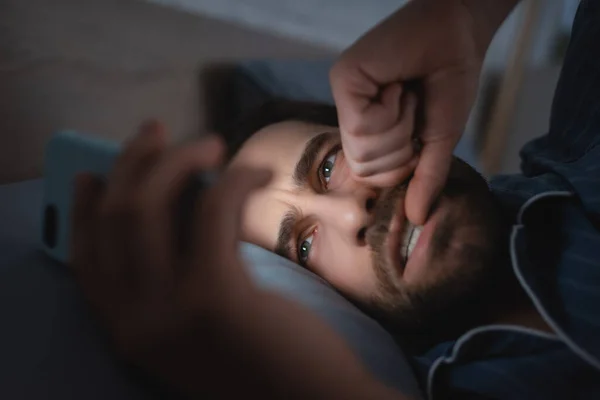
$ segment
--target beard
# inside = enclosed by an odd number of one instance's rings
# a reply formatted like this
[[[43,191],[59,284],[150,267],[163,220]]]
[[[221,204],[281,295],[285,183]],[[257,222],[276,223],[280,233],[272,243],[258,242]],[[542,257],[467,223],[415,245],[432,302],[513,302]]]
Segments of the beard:
[[[367,233],[366,240],[371,249],[373,266],[378,282],[378,290],[369,300],[359,305],[402,341],[409,343],[411,349],[418,351],[441,341],[453,338],[474,326],[484,323],[501,292],[514,288],[515,279],[508,259],[508,230],[495,199],[488,189],[464,179],[449,178],[441,196],[453,205],[452,210],[444,210],[431,239],[428,251],[431,260],[426,267],[432,278],[422,283],[408,284],[403,281],[395,266],[391,265],[385,244],[396,205],[400,197],[405,195],[407,185],[400,185],[382,192],[376,206],[374,227]],[[461,244],[458,250],[451,248],[453,237],[459,233],[459,227],[466,227],[477,232],[477,239]]]

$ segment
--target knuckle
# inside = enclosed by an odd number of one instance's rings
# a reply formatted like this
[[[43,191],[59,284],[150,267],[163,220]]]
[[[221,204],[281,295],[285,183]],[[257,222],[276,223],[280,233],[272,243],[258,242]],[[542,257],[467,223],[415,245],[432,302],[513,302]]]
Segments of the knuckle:
[[[350,155],[353,161],[358,165],[369,162],[375,159],[377,154],[382,152],[379,146],[373,146],[372,139],[367,141],[363,141],[356,143],[357,145],[352,150]]]
[[[376,186],[390,187],[396,185],[403,180],[406,176],[399,170],[393,170],[391,171],[387,171],[375,174],[369,178],[369,183]]]
[[[399,168],[392,171],[386,176],[384,177],[387,181],[391,183],[395,183],[401,181],[402,181],[409,176],[411,171],[406,169],[407,168]]]
[[[337,86],[339,73],[340,66],[339,68],[339,61],[338,61],[331,67],[328,74],[329,78],[329,79],[334,90]]]
[[[365,118],[360,117],[352,117],[351,119],[347,119],[344,125],[345,125],[343,131],[346,135],[353,138],[357,138],[369,133],[368,124],[365,120]]]
[[[372,160],[372,156],[370,152],[366,150],[362,150],[364,151],[359,151],[355,153],[353,157],[356,163],[356,167],[358,168],[361,164],[359,163],[364,163]]]
[[[402,146],[395,151],[390,157],[392,168],[396,167],[397,168],[405,166],[414,156],[414,151],[412,146]]]
[[[367,178],[372,175],[371,171],[365,166],[361,164],[357,164],[352,168],[355,176],[361,178]]]
[[[343,82],[344,78],[347,74],[348,67],[347,64],[347,58],[345,54],[342,54],[332,67],[330,68],[329,73],[329,78],[333,85]]]
[[[414,130],[414,126],[411,119],[402,118],[404,119],[398,121],[397,125],[396,125],[391,129],[390,133],[399,139],[397,140],[403,144],[407,143],[413,138]]]

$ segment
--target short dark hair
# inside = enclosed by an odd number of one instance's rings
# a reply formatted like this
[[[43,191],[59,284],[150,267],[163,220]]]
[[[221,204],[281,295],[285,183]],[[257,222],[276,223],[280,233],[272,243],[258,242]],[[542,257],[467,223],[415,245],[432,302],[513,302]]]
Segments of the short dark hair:
[[[226,134],[228,145],[228,159],[234,156],[248,139],[256,132],[267,126],[281,122],[288,121],[297,121],[323,125],[335,127],[339,126],[337,112],[335,106],[329,104],[309,101],[301,101],[278,98],[274,98],[267,101],[257,107],[242,115],[232,126]]]

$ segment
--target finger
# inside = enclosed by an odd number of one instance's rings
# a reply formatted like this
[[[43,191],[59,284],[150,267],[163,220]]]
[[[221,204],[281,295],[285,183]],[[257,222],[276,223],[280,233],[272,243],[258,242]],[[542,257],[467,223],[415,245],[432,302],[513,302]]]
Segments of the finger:
[[[197,241],[199,245],[195,250],[195,260],[205,263],[209,266],[220,266],[224,268],[231,268],[227,265],[234,265],[238,256],[238,245],[241,216],[245,202],[251,192],[266,185],[271,178],[271,172],[267,170],[260,170],[248,168],[238,168],[227,171],[216,185],[207,191],[200,201],[196,222],[197,228]]]
[[[192,175],[202,170],[213,169],[219,165],[224,154],[224,144],[215,136],[196,143],[179,148],[167,154],[142,185],[139,192],[140,199],[139,204],[141,219],[138,229],[139,242],[136,248],[137,265],[144,269],[136,272],[144,280],[140,282],[144,290],[152,291],[158,286],[169,284],[172,276],[175,259],[174,253],[173,208]]]
[[[454,147],[453,142],[437,142],[424,144],[414,176],[409,185],[406,198],[406,206],[407,218],[414,224],[419,225],[423,225],[427,218],[433,203],[445,185],[452,159],[452,151]]]
[[[357,177],[355,180],[366,184],[373,187],[378,187],[382,188],[395,186],[404,182],[411,177],[415,170],[418,161],[418,157],[414,157],[412,159],[402,166],[385,172],[380,173],[364,178]]]
[[[411,140],[408,144],[391,153],[368,162],[354,164],[349,161],[350,166],[354,175],[361,178],[368,178],[375,175],[385,173],[401,167],[403,166],[414,157],[414,150]]]
[[[426,142],[453,141],[455,145],[462,134],[477,91],[477,80],[466,79],[464,71],[449,71],[433,75],[425,83],[424,124],[421,139]]]
[[[125,147],[117,159],[109,177],[105,195],[100,208],[101,218],[99,225],[99,259],[106,279],[111,281],[115,292],[129,293],[132,297],[135,278],[130,271],[133,264],[132,251],[133,228],[135,224],[135,192],[143,175],[149,173],[152,163],[156,161],[163,150],[166,132],[160,123],[152,121],[142,126],[139,132]]]
[[[381,116],[389,120],[378,122],[385,125],[386,123],[393,124],[398,121],[401,113],[401,102],[403,90],[403,86],[399,83],[392,83],[382,89],[380,100],[381,107],[378,111],[386,114]],[[376,124],[378,121],[374,121]]]
[[[388,131],[367,136],[353,137],[349,137],[342,135],[342,144],[344,152],[349,160],[356,164],[365,164],[376,160],[389,154],[396,152],[402,148],[411,147],[412,133],[408,128],[408,124],[398,123]]]
[[[442,73],[430,76],[425,83],[425,116],[423,130],[420,136],[423,145],[419,162],[407,191],[406,204],[407,217],[413,224],[422,224],[426,221],[432,205],[445,184],[451,163],[453,149],[462,134],[477,88],[477,80],[468,79],[468,74],[461,70],[446,70]]]
[[[398,82],[382,86],[369,76],[362,69],[353,67],[345,67],[343,63],[339,63],[332,68],[330,75],[334,99],[337,107],[341,130],[343,134],[355,137],[372,134],[388,130],[398,118],[400,97],[403,88]]]
[[[409,145],[412,138],[398,134],[397,130],[392,130],[375,135],[363,136],[354,138],[342,136],[342,146],[347,159],[352,162],[350,166],[369,163]]]
[[[415,94],[409,93],[404,98],[401,119],[388,131],[380,135],[374,136],[366,136],[350,140],[345,151],[351,167],[354,173],[362,177],[367,177],[376,173],[382,173],[395,168],[399,167],[404,163],[412,158],[415,148],[413,140],[415,124],[415,119],[417,104],[417,98]]]
[[[107,200],[109,203],[116,202],[120,200],[129,200],[125,194],[129,193],[135,189],[139,180],[144,173],[147,173],[150,167],[164,149],[166,145],[167,132],[163,125],[157,121],[148,121],[141,126],[138,132],[135,136],[125,147],[116,160],[108,179],[109,183],[107,195]]]
[[[100,258],[106,270],[105,274],[119,287],[123,290],[128,286],[132,288],[134,278],[131,274],[131,267],[133,263],[131,252],[136,201],[135,194],[143,176],[147,175],[164,150],[167,133],[163,125],[156,121],[149,121],[141,126],[138,133],[125,147],[117,159],[109,177],[105,196],[101,209],[102,218],[99,227],[101,240],[99,244],[100,250]]]
[[[361,132],[362,130],[360,126],[362,113],[367,109],[374,98],[378,95],[380,88],[379,84],[364,72],[362,68],[357,68],[354,63],[345,61],[343,54],[331,69],[329,74],[332,92],[335,102],[342,131],[355,132]]]
[[[99,312],[101,317],[110,322],[110,317],[123,299],[120,292],[116,290],[113,279],[108,279],[107,266],[100,264],[98,258],[100,250],[97,244],[104,239],[98,235],[98,211],[105,188],[103,182],[89,174],[82,174],[76,178],[74,206],[72,210],[71,223],[71,248],[70,252],[71,262],[78,282],[87,301]]]
[[[418,103],[418,96],[414,93],[407,93],[402,100],[402,104],[400,112],[399,122],[398,125],[400,130],[405,134],[407,134],[412,137],[415,133],[415,125],[416,115]]]
[[[100,181],[94,178],[91,174],[85,173],[79,175],[75,178],[74,189],[73,207],[71,211],[70,248],[69,258],[71,267],[78,273],[86,273],[85,269],[90,267],[96,261],[95,254],[96,239],[95,237],[97,208],[102,194],[102,185]]]
[[[372,98],[371,101],[361,114],[356,115],[355,126],[351,127],[349,132],[352,136],[371,135],[389,130],[398,120],[400,109],[400,102],[402,90],[402,86],[398,83],[394,83],[382,88],[379,98]]]

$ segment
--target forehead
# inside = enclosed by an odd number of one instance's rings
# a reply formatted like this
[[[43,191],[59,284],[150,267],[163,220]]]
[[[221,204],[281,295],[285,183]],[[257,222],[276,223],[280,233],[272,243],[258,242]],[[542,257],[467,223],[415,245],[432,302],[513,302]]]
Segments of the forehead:
[[[242,240],[250,242],[271,250],[275,247],[281,219],[290,208],[296,205],[294,199],[292,177],[296,164],[301,156],[308,141],[323,132],[337,132],[338,128],[295,121],[287,121],[268,126],[253,134],[242,147],[228,165],[234,167],[244,166],[270,169],[273,173],[273,179],[267,187],[253,193],[247,201],[244,209],[242,221]]]
[[[263,166],[268,167],[274,165],[289,164],[294,163],[302,152],[306,143],[313,137],[323,132],[332,131],[337,131],[337,128],[297,121],[286,121],[267,126],[255,133],[249,138],[231,161],[231,165],[249,165],[254,167]],[[296,156],[296,159],[290,159],[290,156]]]

